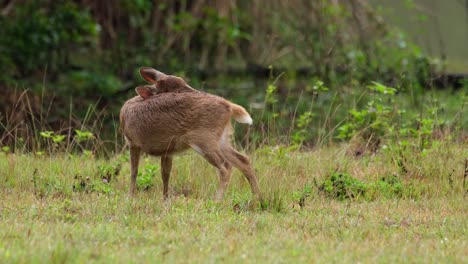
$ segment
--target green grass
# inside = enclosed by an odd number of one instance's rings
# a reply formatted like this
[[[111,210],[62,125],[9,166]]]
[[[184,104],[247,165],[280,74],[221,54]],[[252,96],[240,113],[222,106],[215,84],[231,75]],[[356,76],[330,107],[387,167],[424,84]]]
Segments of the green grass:
[[[468,211],[466,191],[462,185],[464,161],[468,156],[466,144],[443,142],[423,153],[413,153],[405,158],[405,173],[389,151],[381,151],[375,155],[358,158],[349,155],[352,145],[341,145],[325,147],[308,152],[289,151],[282,147],[259,149],[251,155],[265,199],[263,207],[251,201],[250,188],[239,172],[234,172],[224,202],[215,202],[213,198],[218,180],[214,169],[195,154],[186,154],[175,158],[170,184],[172,197],[165,202],[162,198],[162,185],[159,174],[159,159],[145,158],[140,165],[141,175],[148,182],[148,173],[156,173],[152,183],[142,186],[133,200],[127,197],[129,174],[128,156],[124,155],[108,160],[76,155],[57,154],[49,157],[40,157],[29,154],[1,154],[0,159],[0,263],[82,263],[86,262],[147,263],[167,262],[172,263],[258,263],[341,263],[345,262],[380,263],[466,263],[468,259],[467,215]],[[330,176],[341,172],[366,186],[366,195],[338,200],[328,194],[320,187]],[[403,191],[396,196],[381,191],[384,185],[376,183],[388,175],[399,178]],[[121,163],[122,169],[110,170],[105,168],[115,168]]]

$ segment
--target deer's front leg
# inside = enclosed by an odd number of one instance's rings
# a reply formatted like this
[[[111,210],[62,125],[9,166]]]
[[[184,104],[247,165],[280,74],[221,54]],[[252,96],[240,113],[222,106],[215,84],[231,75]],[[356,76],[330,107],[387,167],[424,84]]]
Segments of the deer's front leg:
[[[163,183],[163,193],[164,199],[168,198],[168,187],[171,169],[172,167],[172,156],[161,156],[161,171]]]
[[[130,146],[130,157],[131,175],[131,179],[130,183],[129,196],[134,196],[136,189],[136,180],[138,173],[139,160],[140,158],[141,149],[137,147],[134,147]]]

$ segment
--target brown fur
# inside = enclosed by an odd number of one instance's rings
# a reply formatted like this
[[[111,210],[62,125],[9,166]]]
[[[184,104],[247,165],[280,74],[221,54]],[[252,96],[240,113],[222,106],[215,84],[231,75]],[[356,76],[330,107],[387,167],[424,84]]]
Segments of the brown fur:
[[[220,97],[192,90],[184,92],[171,92],[180,89],[176,86],[167,86],[171,88],[163,93],[158,93],[147,97],[137,96],[127,101],[121,109],[120,117],[121,127],[130,147],[131,169],[131,175],[130,194],[134,194],[140,153],[144,152],[156,156],[161,156],[161,163],[163,183],[163,191],[164,197],[168,197],[168,185],[173,155],[188,149],[193,148],[217,169],[220,177],[220,182],[216,197],[221,200],[228,183],[232,166],[236,167],[241,170],[249,182],[256,197],[260,199],[260,193],[255,175],[248,158],[233,149],[229,142],[231,133],[230,118],[236,119],[248,114],[242,107],[234,104]]]

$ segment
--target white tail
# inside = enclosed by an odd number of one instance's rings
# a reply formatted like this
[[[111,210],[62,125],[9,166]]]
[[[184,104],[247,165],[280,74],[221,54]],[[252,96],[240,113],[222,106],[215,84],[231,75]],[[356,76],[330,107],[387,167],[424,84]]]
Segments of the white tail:
[[[235,120],[240,123],[243,123],[251,125],[253,124],[253,121],[251,117],[247,111],[242,107],[236,104],[232,103],[230,103],[231,105],[231,109],[232,115]]]

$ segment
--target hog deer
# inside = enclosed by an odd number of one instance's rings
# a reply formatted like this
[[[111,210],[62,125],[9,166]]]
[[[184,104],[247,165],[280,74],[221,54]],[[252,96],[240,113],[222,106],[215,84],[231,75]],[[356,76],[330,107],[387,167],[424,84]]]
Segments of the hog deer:
[[[141,86],[136,88],[138,95],[128,100],[123,106],[120,113],[120,124],[130,149],[131,179],[129,193],[132,197],[135,192],[139,161],[141,152],[161,157],[161,171],[163,183],[163,197],[168,198],[168,186],[172,164],[172,156],[191,148],[201,155],[218,170],[220,180],[216,195],[216,200],[221,200],[228,184],[233,166],[239,169],[247,179],[256,198],[261,199],[260,192],[255,174],[248,158],[235,150],[230,144],[230,137],[232,133],[231,117],[240,123],[252,124],[252,119],[245,109],[220,97],[198,91],[190,87],[182,78],[165,74],[150,68],[142,67],[139,74],[152,85]]]

